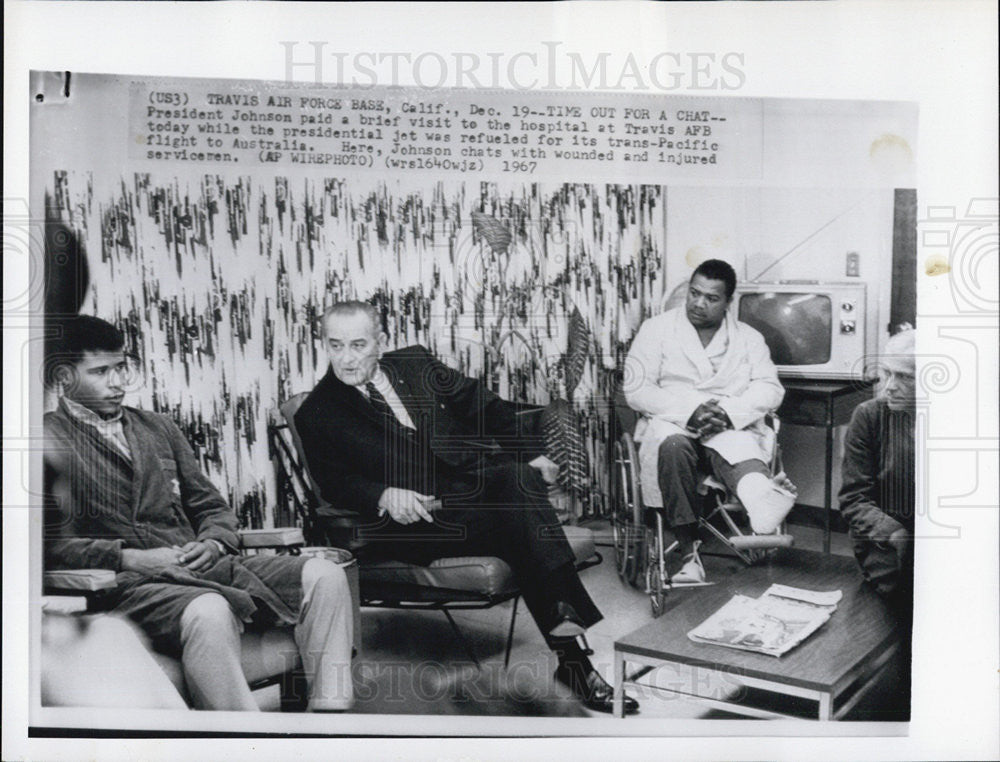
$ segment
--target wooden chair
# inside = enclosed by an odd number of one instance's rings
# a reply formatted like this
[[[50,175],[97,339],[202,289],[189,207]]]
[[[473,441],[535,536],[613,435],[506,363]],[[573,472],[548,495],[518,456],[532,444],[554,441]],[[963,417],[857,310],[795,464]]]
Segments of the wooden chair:
[[[309,543],[346,548],[359,556],[360,595],[361,606],[394,609],[422,609],[442,612],[470,659],[479,667],[481,663],[450,612],[455,610],[486,609],[510,600],[514,600],[506,641],[504,665],[508,666],[520,593],[514,581],[511,569],[503,560],[495,557],[454,557],[438,559],[426,566],[391,560],[365,558],[364,544],[357,539],[358,513],[339,510],[322,499],[307,469],[300,440],[294,425],[294,415],[308,394],[300,393],[283,403],[269,430],[273,456],[278,466],[279,498],[291,502]],[[563,530],[575,556],[578,570],[599,564],[602,558],[596,549],[592,532],[582,527],[564,526]]]

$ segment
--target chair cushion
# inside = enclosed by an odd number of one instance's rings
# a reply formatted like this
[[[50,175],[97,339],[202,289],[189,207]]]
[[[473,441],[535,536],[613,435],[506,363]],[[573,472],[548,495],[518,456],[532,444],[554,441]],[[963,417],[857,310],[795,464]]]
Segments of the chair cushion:
[[[450,557],[436,560],[426,566],[391,560],[382,560],[363,563],[360,572],[363,589],[371,583],[386,583],[469,592],[485,596],[503,595],[515,589],[512,571],[504,561],[495,557]]]
[[[265,529],[241,529],[238,534],[240,542],[242,548],[286,548],[304,545],[304,537],[301,527],[277,527]]]
[[[96,592],[117,587],[116,574],[113,570],[103,569],[67,569],[65,570],[48,571],[44,573],[43,584],[46,589],[55,590]]]
[[[486,596],[495,596],[512,592],[516,587],[510,567],[501,559],[494,557],[467,557],[440,558],[425,566],[390,560],[382,560],[363,563],[361,567],[361,583],[387,583],[446,589],[480,594]],[[565,525],[563,529],[577,563],[582,563],[592,558],[596,553],[593,533],[589,529]]]

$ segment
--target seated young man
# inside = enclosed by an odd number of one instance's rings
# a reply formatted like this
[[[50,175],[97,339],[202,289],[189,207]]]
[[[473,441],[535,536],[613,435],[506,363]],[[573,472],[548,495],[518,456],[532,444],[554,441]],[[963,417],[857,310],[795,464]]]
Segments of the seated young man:
[[[82,316],[69,321],[48,366],[62,393],[57,409],[45,415],[46,511],[45,552],[47,569],[104,568],[117,571],[117,587],[111,592],[110,608],[141,626],[157,649],[180,656],[188,691],[197,709],[257,710],[242,671],[240,636],[245,627],[266,627],[277,623],[292,625],[308,683],[310,711],[340,711],[352,706],[353,690],[350,668],[353,625],[350,595],[344,571],[331,561],[288,556],[239,557],[236,516],[198,466],[195,456],[179,429],[169,418],[123,405],[126,362],[123,333],[96,317]]]
[[[634,434],[640,445],[641,486],[644,505],[663,508],[666,521],[680,547],[683,566],[672,578],[678,584],[705,582],[705,573],[697,553],[697,531],[700,502],[699,485],[705,473],[710,472],[736,494],[747,510],[753,531],[764,534],[775,532],[795,502],[791,484],[781,475],[771,475],[768,466],[776,435],[765,423],[765,416],[775,411],[785,395],[762,334],[729,313],[737,277],[729,264],[720,260],[707,260],[696,268],[689,283],[685,305],[655,316],[642,323],[626,359],[624,394],[630,406],[643,415]]]

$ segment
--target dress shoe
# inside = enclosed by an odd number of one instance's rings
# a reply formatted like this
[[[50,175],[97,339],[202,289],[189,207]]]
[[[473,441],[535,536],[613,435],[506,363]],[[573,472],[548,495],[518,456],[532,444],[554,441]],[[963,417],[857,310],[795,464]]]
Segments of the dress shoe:
[[[559,664],[554,675],[555,679],[569,687],[588,709],[608,713],[613,713],[613,688],[600,675],[593,667],[586,668],[577,663],[564,662]],[[633,714],[638,711],[639,705],[637,701],[626,694],[623,698],[623,705],[625,714]]]
[[[549,636],[555,638],[575,638],[585,634],[586,626],[571,604],[563,602],[558,602],[554,605],[551,621],[556,623],[549,631]]]

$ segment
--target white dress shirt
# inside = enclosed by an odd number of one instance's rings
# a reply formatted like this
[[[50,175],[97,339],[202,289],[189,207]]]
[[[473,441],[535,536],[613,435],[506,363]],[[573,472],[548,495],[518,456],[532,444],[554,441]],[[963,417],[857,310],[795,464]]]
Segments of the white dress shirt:
[[[416,428],[409,414],[387,376],[377,367],[375,372],[370,381],[381,394],[398,420],[403,426],[415,430]],[[365,385],[356,387],[367,399],[368,393]]]

